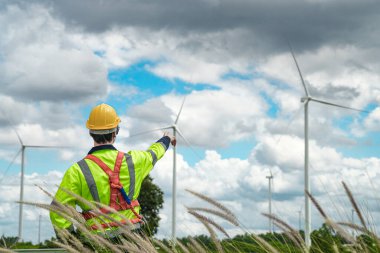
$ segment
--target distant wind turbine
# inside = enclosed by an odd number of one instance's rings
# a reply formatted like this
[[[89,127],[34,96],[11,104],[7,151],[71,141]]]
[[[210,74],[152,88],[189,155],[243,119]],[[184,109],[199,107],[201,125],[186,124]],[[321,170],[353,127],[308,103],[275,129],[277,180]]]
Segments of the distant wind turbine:
[[[28,148],[63,148],[63,146],[55,146],[35,145],[25,145],[16,130],[14,129],[21,145],[21,169],[20,190],[20,200],[19,211],[19,220],[18,237],[20,241],[22,241],[23,231],[23,210],[24,190],[24,177],[25,157],[25,149]]]
[[[172,198],[172,237],[173,245],[175,244],[176,240],[176,179],[176,170],[177,172],[176,163],[176,146],[173,146],[173,165]],[[187,140],[179,129],[177,125],[180,116],[185,102],[186,97],[184,97],[180,109],[174,122],[172,125],[167,126],[160,128],[153,129],[138,133],[130,135],[130,137],[132,137],[156,131],[171,129],[172,129],[173,133],[173,135],[176,139],[177,132],[187,144],[193,151],[196,155],[197,154],[192,147],[189,141]]]
[[[305,151],[304,165],[305,201],[305,243],[308,249],[311,245],[310,232],[311,234],[311,223],[310,200],[307,195],[305,191],[311,193],[310,187],[309,172],[309,143],[308,120],[308,106],[310,101],[311,101],[335,107],[342,108],[359,112],[369,113],[366,111],[353,108],[318,99],[311,97],[303,78],[302,74],[295,56],[290,43],[289,44],[290,52],[297,68],[302,85],[303,85],[305,96],[301,98],[301,102],[304,103],[304,129]]]
[[[21,169],[20,186],[19,213],[18,240],[22,242],[23,230],[23,211],[24,189],[24,178],[25,156],[25,149],[28,148],[64,148],[64,146],[57,146],[35,145],[26,145],[22,140],[19,134],[16,129],[13,127],[12,128],[16,134],[21,147],[16,156],[15,155],[15,159],[20,152],[21,152]],[[9,117],[5,119],[10,123],[11,126],[15,125],[10,121]],[[13,161],[9,164],[8,168],[8,170],[14,161],[14,158]]]
[[[268,194],[269,202],[269,207],[268,205],[269,211],[269,233],[273,233],[273,222],[271,216],[272,218],[272,186],[273,176],[271,170],[270,172],[270,176],[266,176],[266,177],[268,180],[268,190],[269,196]]]
[[[298,216],[299,220],[298,218],[299,227],[299,231],[301,231],[301,223],[302,209],[298,210],[300,211],[297,211],[298,213],[299,218]]]

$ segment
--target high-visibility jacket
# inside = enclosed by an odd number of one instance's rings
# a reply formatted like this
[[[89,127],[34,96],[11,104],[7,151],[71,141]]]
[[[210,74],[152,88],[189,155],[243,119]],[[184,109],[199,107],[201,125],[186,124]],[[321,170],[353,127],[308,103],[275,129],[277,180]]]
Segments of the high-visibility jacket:
[[[55,200],[65,205],[69,205],[73,207],[79,206],[84,211],[88,211],[90,208],[75,197],[62,190],[63,188],[89,201],[97,201],[106,205],[110,205],[110,198],[111,190],[109,177],[95,162],[89,159],[84,159],[74,164],[65,173],[59,188],[55,196]],[[130,200],[134,201],[138,198],[143,180],[149,173],[157,161],[163,157],[169,145],[170,137],[163,137],[157,142],[151,145],[147,151],[130,151],[124,154],[121,164],[119,178]],[[94,148],[88,153],[97,157],[112,170],[113,170],[118,152],[112,145],[102,145]],[[52,223],[55,228],[73,230],[72,223],[51,210],[50,217]],[[132,221],[138,217],[129,209],[118,212]],[[102,219],[94,218],[88,219],[85,224],[90,227],[100,223],[104,223],[104,216]],[[115,220],[121,221],[122,219],[118,214],[108,214]],[[134,206],[135,213],[140,213],[140,206]]]

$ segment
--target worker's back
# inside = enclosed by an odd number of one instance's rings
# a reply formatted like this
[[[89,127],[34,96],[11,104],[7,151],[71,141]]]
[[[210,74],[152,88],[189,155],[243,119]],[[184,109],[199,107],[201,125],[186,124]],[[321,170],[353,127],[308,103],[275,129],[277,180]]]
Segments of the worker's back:
[[[141,221],[139,213],[141,209],[137,200],[141,189],[141,185],[144,179],[149,173],[155,164],[165,153],[170,144],[175,145],[175,139],[166,134],[159,140],[150,146],[147,151],[131,151],[127,153],[120,152],[112,145],[119,130],[118,124],[120,121],[115,112],[111,111],[111,116],[116,118],[111,120],[117,124],[110,125],[111,130],[98,129],[94,130],[90,129],[90,133],[94,140],[94,146],[85,158],[74,164],[67,170],[53,202],[74,207],[79,206],[83,212],[82,214],[86,221],[86,227],[96,232],[116,229],[122,223],[137,223]],[[53,226],[57,229],[66,229],[70,231],[74,230],[72,222],[55,212],[51,212],[50,215]],[[97,124],[90,124],[92,118],[98,121],[102,116],[107,120],[100,120],[100,122],[110,121],[109,116],[100,114],[109,111],[109,106],[102,104],[94,109],[90,116],[87,125],[93,126]],[[100,212],[92,210],[88,202],[101,202]],[[97,113],[94,118],[94,111]],[[116,209],[117,213],[113,213]]]

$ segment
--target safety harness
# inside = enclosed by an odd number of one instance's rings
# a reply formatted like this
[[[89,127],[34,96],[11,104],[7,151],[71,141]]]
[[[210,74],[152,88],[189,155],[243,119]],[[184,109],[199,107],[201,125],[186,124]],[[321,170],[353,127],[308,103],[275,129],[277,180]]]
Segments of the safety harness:
[[[110,202],[109,206],[113,209],[117,211],[125,210],[130,209],[136,217],[128,221],[122,220],[119,222],[113,222],[100,224],[101,228],[119,227],[120,223],[125,224],[130,223],[134,224],[142,222],[142,216],[137,213],[133,208],[139,206],[138,200],[131,201],[124,189],[120,181],[120,170],[124,154],[123,152],[118,151],[117,157],[115,163],[114,170],[111,170],[102,160],[95,156],[91,154],[87,155],[84,159],[88,159],[93,161],[95,163],[107,174],[109,178],[110,188],[111,193],[110,196]],[[103,214],[108,214],[112,212],[107,208],[100,208],[99,210],[102,214],[95,213],[91,210],[82,212],[82,214],[85,220],[88,220],[99,216]],[[96,230],[100,229],[99,225],[94,224],[91,227],[92,230]]]

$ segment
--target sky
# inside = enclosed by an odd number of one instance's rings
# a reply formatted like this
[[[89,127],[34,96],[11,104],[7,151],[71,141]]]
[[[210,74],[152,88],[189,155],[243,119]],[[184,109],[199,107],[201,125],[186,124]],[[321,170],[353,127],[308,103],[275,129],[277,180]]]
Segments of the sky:
[[[45,149],[25,148],[25,202],[50,203],[51,199],[40,190],[39,186],[54,194],[66,169],[85,156],[92,145],[85,123],[92,107],[104,102],[114,106],[121,119],[121,130],[115,145],[119,150],[146,149],[162,135],[162,131],[131,137],[134,133],[171,125],[177,117],[181,104],[186,99],[177,125],[192,147],[179,137],[177,153],[177,236],[207,234],[206,229],[187,213],[185,206],[204,206],[203,202],[188,193],[186,189],[202,193],[219,201],[233,211],[244,225],[244,231],[219,221],[232,236],[246,231],[263,232],[268,231],[268,220],[260,214],[268,211],[268,175],[273,174],[273,213],[296,228],[299,224],[299,210],[304,216],[304,118],[302,98],[305,94],[288,45],[290,41],[311,96],[338,104],[368,111],[361,113],[310,102],[309,112],[311,192],[330,216],[339,221],[351,221],[351,207],[340,182],[346,182],[373,226],[378,229],[380,214],[378,194],[379,182],[380,104],[379,21],[380,2],[371,0],[294,0],[284,1],[234,0],[165,0],[132,1],[110,0],[55,1],[51,0],[0,0],[0,102],[0,235],[17,236],[21,155],[16,131],[25,145],[57,145],[65,148]],[[164,207],[160,213],[161,220],[158,234],[159,238],[169,238],[171,233],[171,215],[172,148],[150,173],[164,193]],[[47,212],[32,206],[24,206],[24,240],[37,242],[39,220],[42,226],[41,239],[48,239],[54,235]],[[318,228],[323,220],[312,207],[312,228]]]

